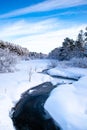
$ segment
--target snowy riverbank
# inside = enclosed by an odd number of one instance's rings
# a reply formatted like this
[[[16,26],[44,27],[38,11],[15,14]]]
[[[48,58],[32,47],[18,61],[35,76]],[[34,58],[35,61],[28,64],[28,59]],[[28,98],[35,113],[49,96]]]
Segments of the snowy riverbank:
[[[42,73],[38,73],[47,68],[47,64],[48,65],[50,61],[48,60],[32,60],[30,61],[23,61],[18,64],[17,64],[16,68],[17,70],[13,73],[1,73],[0,76],[0,122],[0,129],[3,130],[14,130],[11,119],[10,120],[9,114],[10,110],[19,99],[21,94],[28,89],[32,87],[47,81],[51,81],[53,84],[62,83],[67,83],[65,84],[60,86],[53,90],[50,96],[46,102],[45,106],[44,106],[47,110],[58,123],[62,126],[63,130],[87,130],[87,124],[86,126],[87,118],[87,89],[86,85],[87,79],[87,69],[76,68],[70,67],[65,67],[61,68],[57,67],[51,70],[49,70],[49,75],[43,74]],[[74,82],[69,80],[53,78],[50,75],[59,75],[62,74],[62,76],[75,77],[81,77],[79,80]],[[68,84],[71,83],[73,84]]]

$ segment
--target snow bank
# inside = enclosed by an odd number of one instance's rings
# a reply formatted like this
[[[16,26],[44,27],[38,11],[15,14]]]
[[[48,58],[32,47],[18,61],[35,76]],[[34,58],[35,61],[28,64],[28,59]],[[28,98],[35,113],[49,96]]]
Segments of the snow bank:
[[[53,90],[50,96],[47,100],[44,106],[45,108],[51,115],[54,119],[63,129],[64,130],[87,130],[87,83],[86,85],[87,80],[87,76],[82,78],[77,82],[75,82],[71,85],[68,84],[62,85],[58,87]]]
[[[81,68],[77,67],[79,68],[75,67],[62,66],[60,62],[59,61],[59,65],[56,67],[48,70],[47,72],[49,75],[56,76],[64,77],[67,78],[65,77],[70,78],[74,78],[79,79],[77,78],[82,77],[86,75],[87,75],[87,69],[85,68]]]
[[[9,96],[5,95],[2,96],[4,97],[0,97],[1,98],[3,99],[0,99],[0,130],[13,130],[14,129],[13,126],[11,119],[10,120],[9,115],[10,109],[11,109],[13,105],[11,99],[10,100]]]
[[[51,69],[47,71],[48,74],[52,76],[60,77],[69,79],[73,79],[78,80],[82,75],[74,72],[73,70],[73,72],[69,69],[64,68],[60,68],[56,67],[56,68]]]

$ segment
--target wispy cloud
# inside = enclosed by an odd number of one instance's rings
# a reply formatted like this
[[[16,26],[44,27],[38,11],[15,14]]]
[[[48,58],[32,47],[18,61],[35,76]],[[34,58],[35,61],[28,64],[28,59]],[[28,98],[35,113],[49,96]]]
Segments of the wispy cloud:
[[[18,37],[24,35],[33,35],[46,33],[46,32],[57,29],[59,26],[60,28],[60,22],[59,24],[57,19],[51,19],[53,18],[45,20],[44,20],[36,22],[32,22],[23,20],[17,21],[16,22],[7,24],[5,22],[5,25],[1,25],[0,27],[0,31],[1,33],[0,38],[7,37],[12,37],[10,36]]]
[[[57,9],[71,7],[81,5],[83,5],[87,4],[87,0],[48,0],[46,1],[45,1],[35,5],[23,8],[15,10],[11,12],[9,12],[5,14],[0,15],[0,18],[5,18],[17,16],[26,14],[36,12],[48,11]]]
[[[81,24],[83,25],[75,24],[75,23],[71,25],[71,23],[69,23],[69,20],[67,23],[64,21],[59,20],[55,18],[56,19],[49,19],[37,22],[32,22],[34,23],[27,21],[23,20],[12,23],[6,24],[5,22],[5,26],[0,25],[0,39],[3,40],[8,41],[13,43],[18,44],[22,46],[27,47],[30,51],[34,51],[48,53],[48,52],[56,47],[61,46],[62,43],[64,38],[67,37],[73,38],[75,39],[79,31],[80,30],[86,27],[86,25]],[[66,25],[67,27],[64,26]]]
[[[69,15],[74,15],[83,14],[87,14],[87,11],[80,10],[78,11],[65,11],[65,12],[54,15],[54,16],[59,15],[57,16]]]

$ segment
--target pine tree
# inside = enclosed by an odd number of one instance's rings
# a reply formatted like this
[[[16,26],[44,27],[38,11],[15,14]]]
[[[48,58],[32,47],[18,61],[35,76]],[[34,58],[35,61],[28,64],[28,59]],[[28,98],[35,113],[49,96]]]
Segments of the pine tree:
[[[76,40],[75,45],[79,48],[85,47],[84,46],[84,35],[83,30],[80,30],[80,31],[77,37],[77,42]]]
[[[85,35],[85,44],[87,47],[87,26],[85,29],[84,37]]]

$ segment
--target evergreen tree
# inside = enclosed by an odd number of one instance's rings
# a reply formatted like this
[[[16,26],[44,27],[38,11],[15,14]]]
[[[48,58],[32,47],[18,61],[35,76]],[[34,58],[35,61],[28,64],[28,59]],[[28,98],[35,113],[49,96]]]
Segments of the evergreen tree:
[[[70,44],[70,40],[67,36],[64,40],[63,44],[62,42],[63,46],[64,47],[68,47]]]
[[[85,43],[87,46],[87,27],[86,27],[84,35],[85,37]]]
[[[69,48],[67,49],[73,50],[74,46],[74,40],[67,37],[67,38],[64,39],[63,46],[65,48]]]
[[[77,42],[76,40],[75,45],[79,48],[85,47],[84,46],[84,35],[83,30],[80,30],[80,31],[77,37]]]

